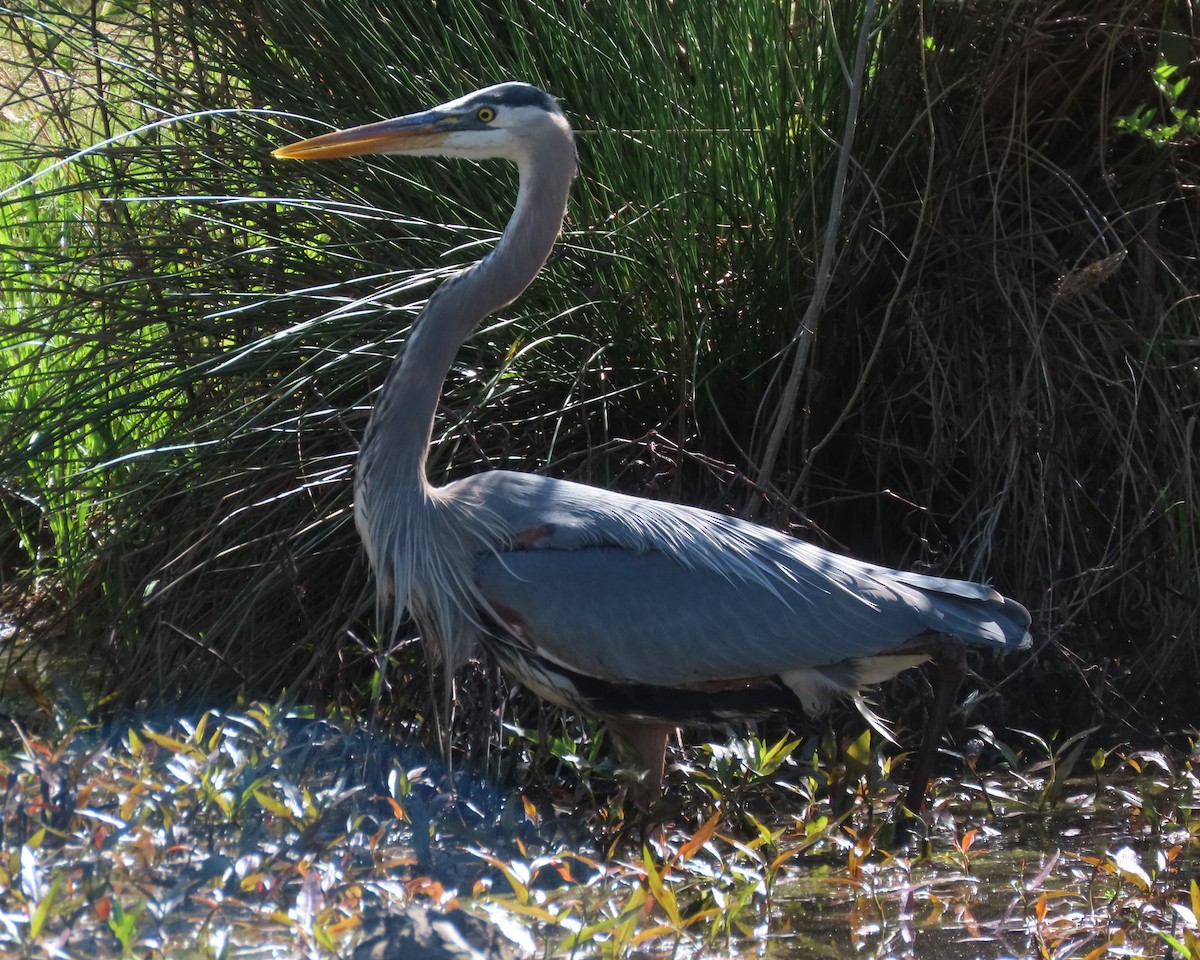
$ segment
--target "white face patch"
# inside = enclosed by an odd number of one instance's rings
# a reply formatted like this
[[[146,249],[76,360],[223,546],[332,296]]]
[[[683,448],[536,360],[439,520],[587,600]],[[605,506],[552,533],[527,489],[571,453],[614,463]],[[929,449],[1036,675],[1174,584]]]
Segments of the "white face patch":
[[[463,119],[464,128],[445,132],[439,146],[426,152],[446,156],[454,156],[472,159],[504,159],[518,163],[525,157],[531,144],[541,139],[540,133],[548,127],[565,127],[566,121],[559,113],[551,113],[540,107],[532,106],[483,105],[472,103]],[[476,116],[483,107],[494,110],[494,116],[482,127]]]

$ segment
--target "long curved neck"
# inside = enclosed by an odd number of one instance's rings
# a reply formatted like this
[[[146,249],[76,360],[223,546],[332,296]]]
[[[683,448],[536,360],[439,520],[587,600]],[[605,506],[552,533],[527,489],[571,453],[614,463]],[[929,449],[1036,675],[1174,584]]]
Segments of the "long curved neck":
[[[541,269],[561,229],[569,187],[576,167],[573,137],[564,123],[559,143],[540,143],[537,151],[518,160],[520,186],[516,206],[497,246],[483,260],[446,281],[434,293],[417,319],[399,362],[392,367],[369,422],[360,455],[359,487],[365,486],[367,478],[361,475],[365,464],[388,475],[388,482],[427,486],[425,463],[440,391],[458,349],[483,318],[516,299]]]

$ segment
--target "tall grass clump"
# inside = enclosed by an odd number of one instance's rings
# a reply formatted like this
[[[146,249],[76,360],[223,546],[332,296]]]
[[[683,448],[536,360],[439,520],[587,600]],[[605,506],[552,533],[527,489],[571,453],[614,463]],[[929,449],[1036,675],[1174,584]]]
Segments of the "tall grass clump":
[[[1187,126],[1161,133],[1196,92],[1157,82],[1164,61],[1184,71],[1196,54],[1184,4],[1039,5],[1012,0],[986,9],[898,4],[552,4],[521,0],[422,5],[224,0],[185,9],[157,1],[100,17],[42,3],[8,12],[9,101],[0,152],[14,186],[0,200],[5,303],[1,453],[10,535],[1,545],[10,606],[24,617],[23,638],[57,635],[92,666],[94,690],[130,700],[280,689],[334,697],[391,683],[402,714],[427,701],[418,657],[385,678],[368,616],[370,588],[350,518],[352,460],[375,393],[429,289],[495,239],[516,193],[507,167],[380,159],[293,166],[270,160],[269,148],[298,136],[412,111],[490,82],[525,78],[559,95],[579,132],[581,170],[563,239],[540,281],[468,343],[448,382],[431,467],[438,479],[495,466],[537,470],[739,512],[750,504],[874,560],[993,580],[1035,609],[1043,652],[1020,666],[1029,707],[1053,724],[1162,717],[1174,683],[1193,683],[1200,551],[1197,541],[1196,225],[1185,198],[1197,171]],[[793,367],[800,376],[798,403],[780,407]]]
[[[338,469],[335,461],[267,441],[297,433],[288,424],[301,414],[321,419],[320,405],[295,399],[305,387],[299,339],[263,340],[261,319],[244,318],[233,309],[247,296],[267,300],[289,271],[290,248],[268,256],[266,239],[279,233],[276,206],[240,197],[266,165],[261,152],[231,146],[268,137],[255,113],[235,107],[245,96],[206,64],[197,39],[170,9],[147,5],[139,14],[111,6],[109,21],[41,4],[5,13],[8,93],[0,153],[6,174],[2,205],[4,308],[0,445],[7,528],[4,557],[13,656],[35,669],[49,641],[96,693],[152,699],[264,679],[279,684],[299,671],[275,672],[279,652],[248,638],[282,627],[303,639],[302,605],[278,602],[293,549],[319,554],[335,500],[322,501],[324,478]],[[264,529],[248,505],[305,496],[320,522],[280,514]]]

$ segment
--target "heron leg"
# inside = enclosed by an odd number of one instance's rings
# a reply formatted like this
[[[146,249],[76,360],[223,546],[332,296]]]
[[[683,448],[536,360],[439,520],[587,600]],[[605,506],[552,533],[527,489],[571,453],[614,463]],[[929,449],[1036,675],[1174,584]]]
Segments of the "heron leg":
[[[648,803],[660,796],[665,767],[665,758],[667,739],[674,728],[668,724],[650,723],[620,722],[613,721],[608,724],[610,730],[617,735],[633,754],[632,758],[647,771],[639,792],[643,801]]]
[[[940,646],[934,657],[938,670],[934,699],[923,739],[913,766],[909,788],[905,800],[905,808],[916,817],[921,817],[925,813],[928,800],[927,792],[941,738],[945,730],[950,711],[966,673],[966,663],[962,643],[949,640]]]

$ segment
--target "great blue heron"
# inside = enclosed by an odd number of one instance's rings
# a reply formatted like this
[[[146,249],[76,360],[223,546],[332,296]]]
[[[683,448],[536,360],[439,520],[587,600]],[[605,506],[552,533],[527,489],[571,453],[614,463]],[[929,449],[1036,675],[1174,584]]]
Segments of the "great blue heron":
[[[424,112],[316,137],[275,150],[277,157],[299,159],[344,157],[370,153],[507,159],[519,168],[516,210],[491,254],[442,284],[429,299],[382,389],[360,449],[355,485],[356,521],[382,595],[393,600],[393,631],[407,609],[449,674],[480,646],[489,649],[509,675],[551,702],[603,719],[638,751],[653,791],[660,789],[667,735],[674,726],[760,716],[797,707],[815,715],[836,695],[857,692],[937,655],[948,636],[987,648],[1024,649],[1030,645],[1027,610],[985,585],[884,568],[832,553],[763,526],[697,508],[633,497],[551,477],[496,470],[435,487],[425,477],[426,456],[441,386],[460,345],[486,315],[516,299],[541,269],[560,231],[577,160],[573,133],[556,100],[536,87],[512,82],[489,87]],[[914,812],[923,804],[933,754],[962,669],[950,656],[906,803]]]

